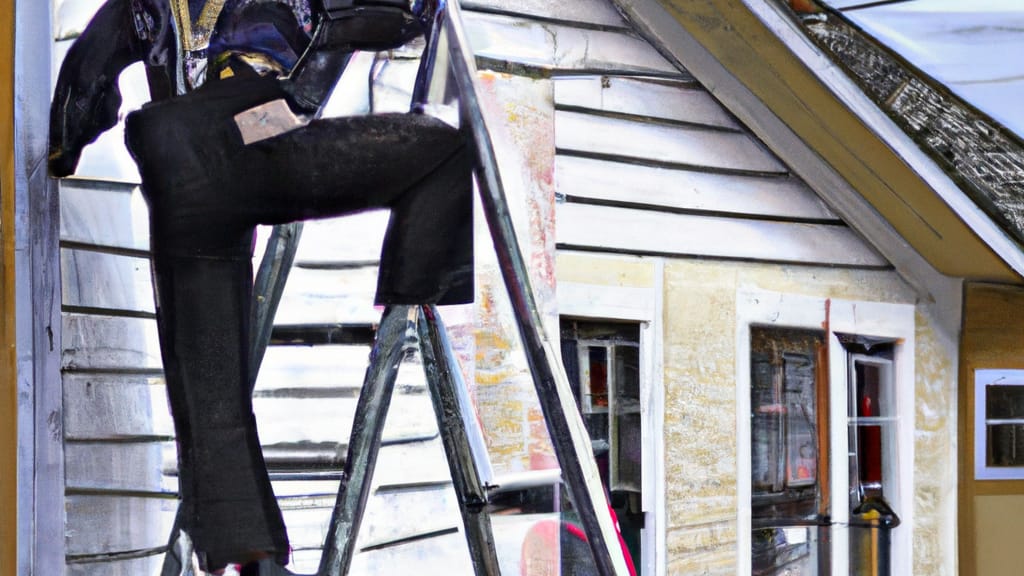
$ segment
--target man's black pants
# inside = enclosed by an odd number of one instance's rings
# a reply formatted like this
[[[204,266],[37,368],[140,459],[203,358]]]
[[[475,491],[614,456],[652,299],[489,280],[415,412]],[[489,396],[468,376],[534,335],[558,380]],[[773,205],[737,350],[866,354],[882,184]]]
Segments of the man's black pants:
[[[287,561],[288,539],[263,460],[252,410],[249,363],[253,231],[255,226],[335,216],[383,206],[393,209],[382,252],[377,298],[379,304],[463,303],[472,300],[472,190],[470,154],[459,131],[424,115],[385,115],[324,119],[267,140],[244,146],[233,115],[283,96],[275,79],[248,78],[217,81],[179,98],[153,103],[127,116],[126,143],[138,165],[150,214],[155,294],[161,349],[179,450],[179,483],[187,530],[207,568],[214,569],[257,552],[269,552],[282,564]]]

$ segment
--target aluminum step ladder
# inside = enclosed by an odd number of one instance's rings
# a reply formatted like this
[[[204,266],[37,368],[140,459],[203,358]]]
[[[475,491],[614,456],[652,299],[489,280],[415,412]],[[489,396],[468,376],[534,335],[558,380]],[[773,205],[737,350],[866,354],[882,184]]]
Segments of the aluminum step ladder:
[[[628,569],[590,447],[590,442],[556,348],[545,333],[524,260],[516,236],[490,136],[477,97],[475,59],[469,47],[457,2],[442,4],[435,17],[414,93],[414,111],[428,108],[432,92],[445,92],[444,85],[453,82],[459,106],[460,126],[466,131],[475,152],[475,174],[485,215],[536,390],[565,485],[587,538],[597,573],[603,576],[628,576]],[[386,417],[401,359],[419,349],[463,522],[472,564],[477,576],[500,575],[488,508],[488,487],[480,473],[490,465],[482,442],[473,441],[479,430],[454,354],[435,306],[389,306],[382,317],[355,414],[343,472],[317,576],[344,576],[348,572],[367,499]],[[256,278],[253,349],[254,368],[258,368],[269,339],[274,316],[301,232],[301,223],[275,227]],[[195,576],[191,547],[177,518],[160,576]],[[291,574],[266,560],[260,565],[261,575]]]

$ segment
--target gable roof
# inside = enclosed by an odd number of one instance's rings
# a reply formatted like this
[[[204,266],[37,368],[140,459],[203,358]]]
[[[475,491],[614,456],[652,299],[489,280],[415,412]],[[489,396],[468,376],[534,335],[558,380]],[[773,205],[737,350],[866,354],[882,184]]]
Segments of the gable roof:
[[[962,175],[948,170],[913,140],[805,34],[798,19],[778,4],[751,1],[709,0],[700,3],[675,0],[619,0],[620,7],[649,36],[702,81],[737,116],[748,123],[771,148],[784,156],[831,205],[900,268],[903,260],[919,284],[932,285],[935,271],[946,276],[1017,283],[1024,268],[1024,256],[1016,239],[994,221],[962,187]],[[899,247],[887,252],[886,245],[909,247],[925,261]],[[884,223],[874,222],[880,214]]]

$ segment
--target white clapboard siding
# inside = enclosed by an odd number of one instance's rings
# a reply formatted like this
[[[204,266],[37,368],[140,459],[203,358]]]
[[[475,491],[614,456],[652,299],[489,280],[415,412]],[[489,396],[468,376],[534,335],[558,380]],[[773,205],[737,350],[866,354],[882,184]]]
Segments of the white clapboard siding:
[[[551,20],[570,22],[575,24],[615,28],[628,28],[628,25],[612,4],[604,0],[562,0],[558,2],[552,2],[545,0],[465,0],[459,4],[464,11],[488,11]]]
[[[173,441],[158,442],[118,443],[94,442],[68,442],[65,449],[66,465],[66,488],[69,493],[88,491],[100,491],[126,493],[161,493],[174,494],[177,489],[176,477],[163,473],[168,468],[173,468],[176,457],[176,448]]]
[[[562,108],[574,108],[712,126],[737,130],[742,129],[737,121],[703,88],[692,82],[671,81],[660,79],[605,76],[560,77],[554,84],[554,98],[556,106]]]
[[[132,318],[71,313],[64,313],[62,320],[62,368],[68,371],[86,370],[91,372],[102,371],[120,372],[129,371],[158,371],[162,369],[155,319]]]
[[[386,210],[373,210],[349,216],[305,222],[295,261],[298,265],[325,262],[334,264],[356,262],[375,262],[379,261],[381,247],[390,213]]]
[[[559,193],[572,199],[645,206],[670,210],[761,216],[777,219],[840,221],[821,199],[798,178],[791,176],[767,176],[727,174],[665,168],[563,155],[556,157],[555,166],[556,187]]]
[[[160,498],[119,495],[98,495],[72,494],[67,496],[66,552],[69,557],[97,554],[114,554],[158,548],[166,544],[177,509],[177,500],[172,498]]]
[[[555,118],[556,147],[560,153],[592,154],[695,167],[702,167],[723,170],[782,174],[787,172],[785,166],[748,134],[708,129],[699,127],[652,123],[570,111],[556,111]]]
[[[311,269],[298,266],[292,268],[274,323],[286,325],[329,323],[352,323],[367,324],[379,322],[382,310],[374,306],[377,277],[377,267],[372,265],[354,268],[334,269]]]
[[[656,211],[566,203],[558,205],[556,241],[560,246],[627,253],[710,257],[778,262],[880,268],[889,266],[887,262],[847,227],[827,224],[782,222],[684,214],[674,214]]]
[[[74,409],[66,412],[64,430],[65,438],[72,440],[118,440],[123,441],[151,437],[174,437],[173,424],[170,417],[164,380],[161,376],[140,374],[69,373],[65,373],[63,391],[65,405]]]
[[[280,395],[286,393],[279,391],[293,389],[300,384],[307,388],[327,388],[350,387],[353,396],[357,394],[362,382],[368,360],[370,348],[365,346],[322,345],[320,346],[273,346],[268,348],[257,379],[256,395]]]
[[[447,534],[433,538],[411,541],[402,545],[378,549],[358,554],[354,557],[350,573],[354,576],[372,576],[396,573],[396,567],[414,567],[415,574],[455,576],[472,576],[474,572],[469,555],[465,535],[460,532]],[[519,574],[519,572],[508,572],[502,569],[502,574]]]
[[[65,576],[147,576],[159,574],[163,560],[162,555],[153,555],[140,558],[130,558],[122,560],[90,561],[78,563],[69,563],[65,572]]]
[[[148,258],[111,254],[87,250],[62,248],[60,252],[62,295],[62,306],[74,308],[86,307],[105,310],[115,314],[121,312],[154,314],[155,310],[152,293],[150,262]]]
[[[528,67],[557,71],[601,70],[671,75],[679,75],[678,71],[650,45],[636,36],[618,31],[596,30],[558,24],[544,23],[518,17],[466,11],[464,17],[469,42],[477,58],[492,63],[512,63]]]
[[[356,404],[355,399],[348,397],[324,398],[265,398],[257,397],[253,399],[254,409],[259,425],[260,438],[265,447],[272,449],[276,445],[286,446],[299,442],[318,443],[338,443],[343,445],[348,439]],[[392,400],[390,409],[396,417],[388,419],[384,432],[384,442],[434,437],[437,430],[434,414],[428,397],[424,394],[397,394]]]
[[[60,181],[60,240],[65,243],[86,244],[111,249],[118,249],[126,251],[144,251],[149,249],[149,233],[148,216],[145,203],[136,184],[122,182],[69,178]]]

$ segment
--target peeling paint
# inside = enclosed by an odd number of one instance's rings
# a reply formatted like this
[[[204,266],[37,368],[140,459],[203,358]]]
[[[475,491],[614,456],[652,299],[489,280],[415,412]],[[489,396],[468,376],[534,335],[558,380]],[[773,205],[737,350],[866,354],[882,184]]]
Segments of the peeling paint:
[[[464,314],[454,332],[459,340],[455,345],[464,363],[464,370],[495,472],[499,474],[558,467],[521,344],[514,318],[484,219],[477,211],[477,298],[472,312]],[[547,333],[557,337],[554,260],[554,181],[553,89],[550,81],[519,77],[497,72],[479,72],[481,105],[488,122],[520,247],[529,266],[530,277]]]

